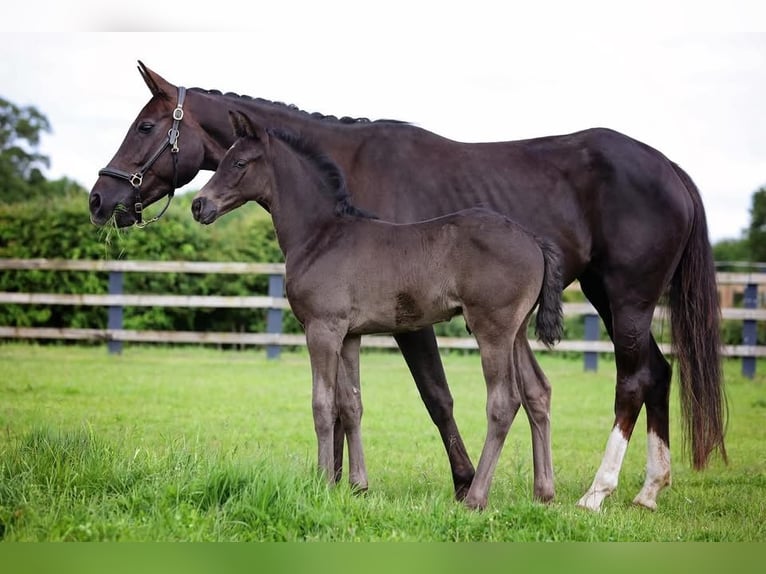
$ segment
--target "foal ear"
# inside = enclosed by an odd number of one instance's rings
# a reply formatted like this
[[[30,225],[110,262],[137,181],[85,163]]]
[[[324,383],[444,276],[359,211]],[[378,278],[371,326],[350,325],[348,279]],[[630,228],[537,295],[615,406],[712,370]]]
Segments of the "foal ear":
[[[266,132],[260,125],[253,123],[247,115],[239,111],[230,110],[229,113],[230,122],[232,126],[235,136],[239,138],[244,137],[249,137],[257,139],[266,144]]]
[[[157,97],[168,99],[177,91],[177,88],[163,78],[158,74],[154,72],[147,67],[138,59],[138,68],[141,75],[152,94]]]

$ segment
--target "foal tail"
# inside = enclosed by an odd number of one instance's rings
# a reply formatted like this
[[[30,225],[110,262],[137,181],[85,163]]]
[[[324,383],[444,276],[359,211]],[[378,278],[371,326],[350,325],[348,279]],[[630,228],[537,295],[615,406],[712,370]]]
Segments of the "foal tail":
[[[537,237],[544,259],[544,274],[542,286],[538,301],[535,330],[538,339],[549,348],[561,339],[563,331],[562,287],[561,270],[559,259],[559,252],[551,242]]]
[[[691,233],[671,281],[669,293],[672,345],[679,362],[680,398],[685,441],[690,441],[693,467],[700,470],[706,466],[711,453],[717,449],[725,462],[727,458],[724,442],[726,404],[722,381],[719,325],[720,315],[714,264],[705,215],[699,191],[689,176],[676,164],[671,165],[689,192],[695,207]]]

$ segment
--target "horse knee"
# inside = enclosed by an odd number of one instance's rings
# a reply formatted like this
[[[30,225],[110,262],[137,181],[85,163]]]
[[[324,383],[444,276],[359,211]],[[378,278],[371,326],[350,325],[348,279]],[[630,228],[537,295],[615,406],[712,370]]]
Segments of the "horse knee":
[[[488,404],[487,409],[487,417],[490,428],[496,433],[500,435],[505,436],[510,428],[520,405],[521,401],[513,397],[512,399],[504,401],[498,401]]]
[[[338,413],[332,404],[321,398],[314,398],[312,401],[312,409],[315,429],[316,433],[321,435],[327,433],[334,434],[335,424],[338,417]]]
[[[550,412],[551,400],[551,385],[546,381],[540,381],[540,383],[531,388],[524,386],[525,396],[525,406],[530,416],[537,420],[542,417],[548,417]]]

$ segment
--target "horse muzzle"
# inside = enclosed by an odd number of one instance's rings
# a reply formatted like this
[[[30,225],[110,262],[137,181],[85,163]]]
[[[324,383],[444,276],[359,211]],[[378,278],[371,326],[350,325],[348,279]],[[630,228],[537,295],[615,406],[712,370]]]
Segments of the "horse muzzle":
[[[215,204],[203,197],[196,197],[193,201],[191,207],[193,217],[198,222],[205,225],[213,223],[218,218],[218,210]]]
[[[139,220],[138,214],[134,212],[130,201],[106,201],[104,196],[96,190],[92,190],[89,196],[89,206],[91,222],[99,226],[107,224],[113,217],[117,227],[130,227]]]

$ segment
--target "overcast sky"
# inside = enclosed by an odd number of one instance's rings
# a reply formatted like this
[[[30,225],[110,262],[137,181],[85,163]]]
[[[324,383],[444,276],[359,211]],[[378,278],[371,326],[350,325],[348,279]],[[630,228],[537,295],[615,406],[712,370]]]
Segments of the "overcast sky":
[[[28,2],[3,5],[4,30],[17,21],[19,33],[4,32],[0,44],[0,96],[20,105],[33,105],[49,118],[54,132],[43,140],[42,151],[52,159],[48,177],[68,176],[89,189],[116,151],[133,119],[151,96],[135,67],[138,59],[175,84],[236,92],[295,104],[305,110],[330,114],[406,120],[441,135],[463,141],[509,140],[564,133],[595,126],[612,127],[657,148],[688,171],[701,190],[713,241],[738,235],[748,225],[751,194],[766,183],[766,2],[751,0],[716,2],[653,0],[630,2],[592,0],[517,2],[387,0],[383,2],[293,1],[209,2],[218,12],[201,11],[202,3],[136,0],[105,8],[102,1],[81,0],[77,2]],[[207,172],[187,186],[196,189],[210,176]]]

